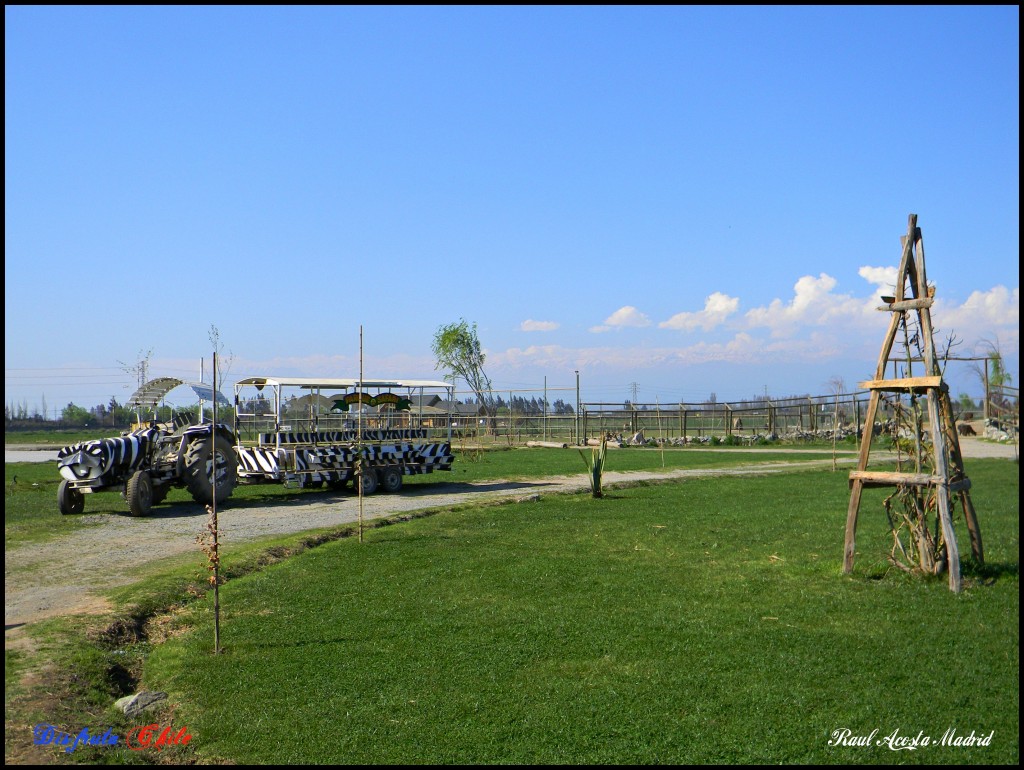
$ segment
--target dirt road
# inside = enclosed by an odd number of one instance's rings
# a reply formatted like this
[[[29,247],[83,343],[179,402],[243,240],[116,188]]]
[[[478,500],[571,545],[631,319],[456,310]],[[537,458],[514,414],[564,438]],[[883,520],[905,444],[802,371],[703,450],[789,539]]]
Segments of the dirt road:
[[[19,627],[45,618],[84,612],[101,612],[109,607],[101,591],[138,580],[138,568],[165,557],[193,551],[198,565],[202,558],[194,539],[206,524],[206,513],[196,504],[158,506],[150,517],[138,519],[127,516],[88,516],[86,529],[46,543],[21,545],[5,553],[5,642],[9,643]],[[300,501],[256,508],[225,508],[220,519],[222,544],[227,548],[236,543],[266,536],[292,533],[353,523],[359,519],[359,499],[350,492],[313,494]],[[529,482],[440,483],[408,487],[399,495],[374,495],[363,500],[364,521],[420,510],[507,499],[528,499],[534,495],[587,490],[587,482],[583,473],[568,477],[555,477]],[[830,467],[831,459],[792,463],[758,464],[715,470],[675,470],[655,472],[605,473],[606,485],[651,479],[763,474],[801,468]],[[964,457],[991,456],[1014,457],[1015,447],[967,439],[961,444]],[[846,466],[856,461],[852,452],[839,460]]]

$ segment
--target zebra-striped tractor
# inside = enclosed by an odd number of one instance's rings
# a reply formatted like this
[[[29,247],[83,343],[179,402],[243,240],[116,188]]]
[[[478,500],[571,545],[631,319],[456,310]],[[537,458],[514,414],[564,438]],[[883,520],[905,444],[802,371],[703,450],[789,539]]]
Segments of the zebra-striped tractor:
[[[119,437],[87,441],[65,447],[58,452],[58,468],[62,479],[58,488],[58,508],[63,515],[82,513],[84,509],[84,495],[109,490],[121,490],[133,516],[146,516],[154,505],[161,502],[172,487],[186,487],[196,502],[204,505],[225,500],[231,495],[237,482],[237,459],[234,449],[234,434],[228,426],[203,421],[201,407],[199,424],[189,424],[189,418],[172,418],[171,422],[161,423],[154,419],[144,424],[138,423]],[[139,414],[150,407],[155,415],[157,406],[167,393],[186,382],[173,378],[159,378],[142,385],[127,404]],[[200,398],[200,403],[214,397],[209,385],[189,384]],[[217,398],[227,403],[223,395],[218,393]]]

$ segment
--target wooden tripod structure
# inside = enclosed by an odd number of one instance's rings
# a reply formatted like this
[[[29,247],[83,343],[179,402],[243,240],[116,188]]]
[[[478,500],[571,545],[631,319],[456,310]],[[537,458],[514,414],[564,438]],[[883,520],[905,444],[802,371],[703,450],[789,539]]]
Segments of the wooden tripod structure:
[[[884,306],[878,309],[892,314],[873,380],[858,384],[871,392],[865,419],[857,468],[850,473],[851,494],[846,525],[843,572],[848,575],[853,569],[856,527],[862,492],[865,487],[894,487],[919,513],[918,533],[927,536],[926,516],[935,511],[938,519],[935,554],[921,549],[918,555],[921,569],[935,573],[948,569],[950,591],[961,591],[960,562],[952,519],[955,500],[960,500],[970,537],[973,556],[979,563],[983,562],[981,533],[969,494],[970,482],[965,473],[948,388],[943,380],[935,348],[930,310],[934,301],[934,287],[929,287],[926,279],[923,241],[916,214],[910,214],[907,236],[901,237],[903,249],[893,297],[883,297]],[[930,449],[927,444],[920,420],[915,421],[913,433],[912,471],[869,471],[867,467],[875,420],[883,393],[908,394],[914,403],[922,394],[926,398]],[[885,370],[890,359],[897,333],[903,329],[906,351],[902,376],[885,379]],[[914,361],[923,363],[923,374],[915,377],[911,369]],[[910,347],[916,343],[921,355],[912,357]],[[897,546],[902,552],[897,529],[893,526]],[[910,337],[910,328],[916,329],[916,340]]]

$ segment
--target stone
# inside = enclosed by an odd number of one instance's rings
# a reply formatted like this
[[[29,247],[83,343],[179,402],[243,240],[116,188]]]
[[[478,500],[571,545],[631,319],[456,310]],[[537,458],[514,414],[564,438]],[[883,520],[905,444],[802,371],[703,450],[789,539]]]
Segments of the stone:
[[[156,692],[142,691],[133,695],[124,697],[115,702],[115,707],[119,709],[127,716],[132,717],[137,715],[155,703],[164,700],[168,697],[166,693],[162,692]]]

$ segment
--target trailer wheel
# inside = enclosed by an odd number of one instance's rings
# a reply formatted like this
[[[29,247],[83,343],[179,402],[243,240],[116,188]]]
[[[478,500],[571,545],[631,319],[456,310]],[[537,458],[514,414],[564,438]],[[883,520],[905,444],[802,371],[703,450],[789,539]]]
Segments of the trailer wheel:
[[[359,482],[361,486],[362,496],[368,496],[372,495],[377,491],[378,485],[378,476],[376,470],[367,466],[359,476]]]
[[[230,498],[237,481],[237,463],[234,449],[227,439],[219,435],[207,435],[194,440],[185,451],[184,462],[184,480],[188,490],[196,502],[206,506],[214,501],[214,487],[216,490],[216,499],[218,503]]]
[[[381,489],[386,493],[396,493],[401,490],[403,479],[403,475],[401,469],[397,466],[388,466],[381,471]]]
[[[126,495],[130,511],[132,516],[145,516],[150,513],[153,502],[153,487],[151,477],[147,471],[141,470],[135,472],[127,482]]]
[[[74,515],[81,514],[84,510],[84,495],[79,491],[71,487],[69,480],[62,480],[58,487],[58,507],[62,515]]]

